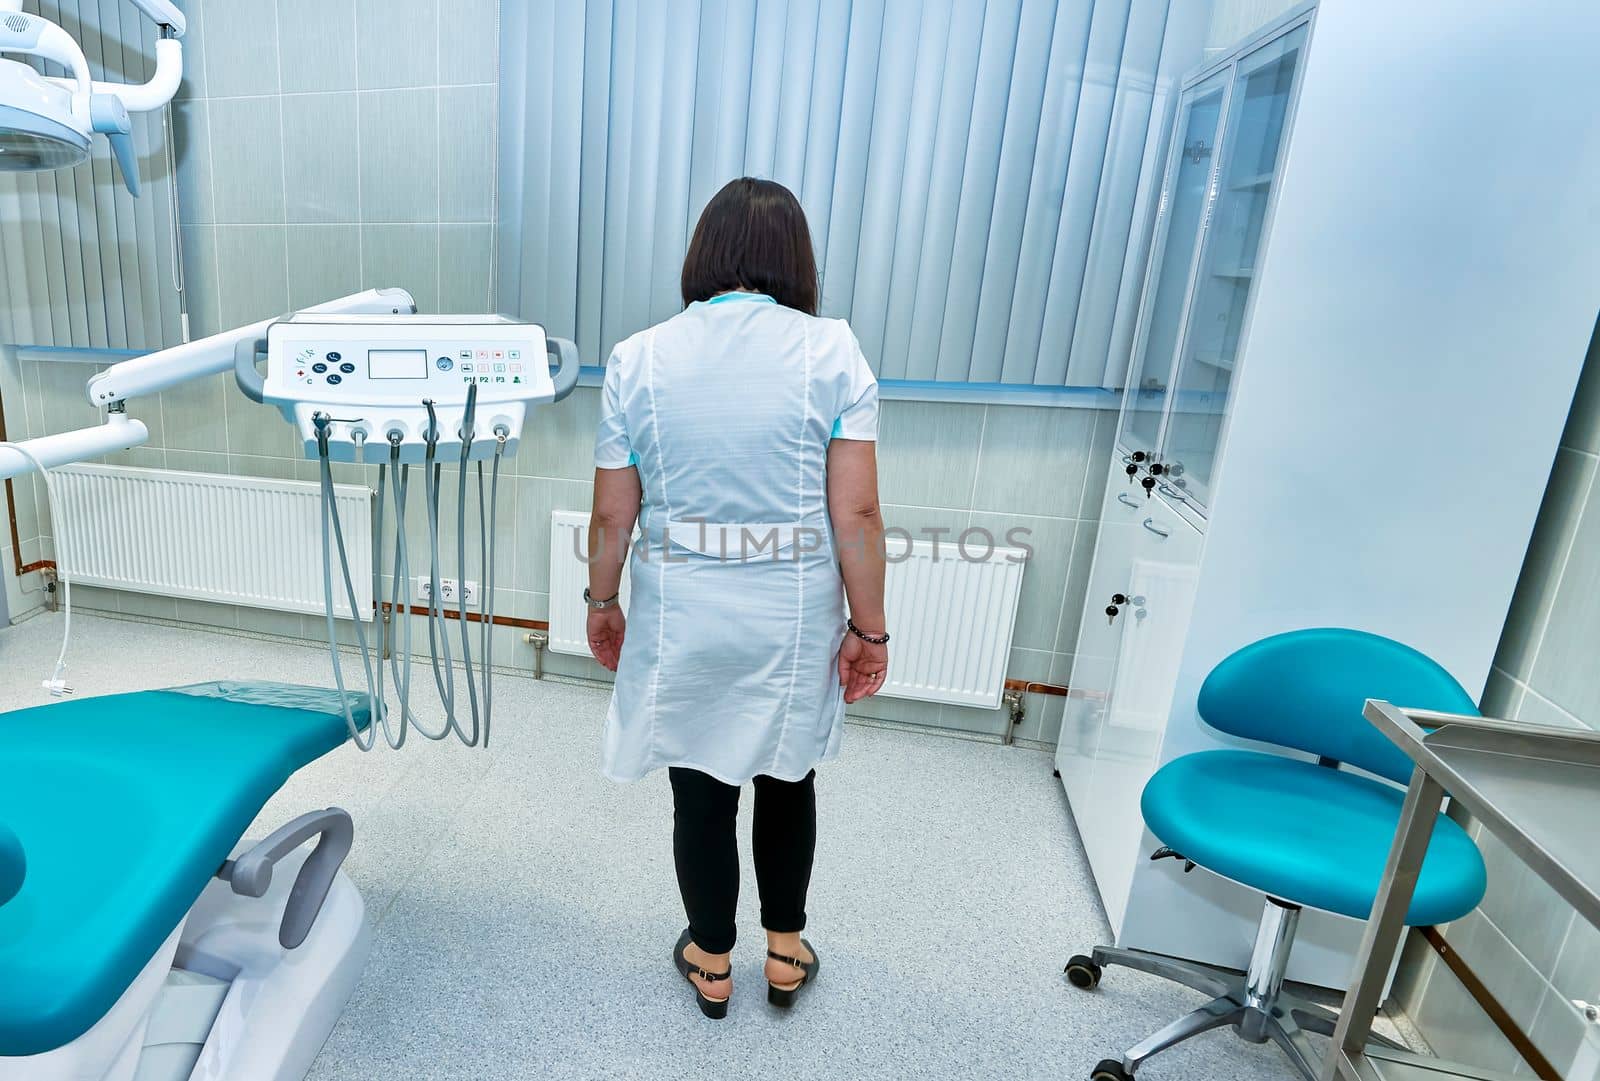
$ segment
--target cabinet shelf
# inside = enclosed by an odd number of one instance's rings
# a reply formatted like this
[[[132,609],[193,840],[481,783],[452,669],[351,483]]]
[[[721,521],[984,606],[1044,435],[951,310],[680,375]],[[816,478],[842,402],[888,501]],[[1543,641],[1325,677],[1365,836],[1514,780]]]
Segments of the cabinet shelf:
[[[1229,190],[1236,191],[1245,191],[1268,186],[1272,183],[1276,172],[1269,171],[1243,176],[1232,180],[1228,186]]]
[[[1254,267],[1238,267],[1228,268],[1215,269],[1211,272],[1213,277],[1248,281],[1254,277]]]

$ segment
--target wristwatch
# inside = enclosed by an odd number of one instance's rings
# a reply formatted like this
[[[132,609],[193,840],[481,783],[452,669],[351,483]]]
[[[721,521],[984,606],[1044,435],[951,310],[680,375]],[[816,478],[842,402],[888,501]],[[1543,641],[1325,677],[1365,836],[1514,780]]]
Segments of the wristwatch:
[[[618,606],[621,591],[609,598],[597,600],[592,597],[590,590],[586,587],[583,591],[583,599],[588,609],[592,611],[596,611]]]

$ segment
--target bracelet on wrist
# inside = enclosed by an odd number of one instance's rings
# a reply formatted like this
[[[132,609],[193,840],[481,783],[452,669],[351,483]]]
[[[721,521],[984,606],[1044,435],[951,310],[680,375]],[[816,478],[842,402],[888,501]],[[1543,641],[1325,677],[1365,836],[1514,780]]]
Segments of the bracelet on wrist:
[[[865,642],[876,645],[887,645],[891,636],[887,633],[877,635],[865,633],[856,626],[852,619],[847,619],[847,630]]]
[[[608,598],[602,599],[596,599],[592,597],[590,590],[586,587],[583,592],[583,599],[588,609],[592,611],[596,611],[618,606],[621,591]]]

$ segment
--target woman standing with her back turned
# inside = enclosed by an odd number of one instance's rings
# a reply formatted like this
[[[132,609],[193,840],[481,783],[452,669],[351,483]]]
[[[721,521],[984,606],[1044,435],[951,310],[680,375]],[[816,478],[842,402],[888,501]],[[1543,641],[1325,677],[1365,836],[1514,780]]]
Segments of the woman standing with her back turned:
[[[682,271],[683,312],[618,344],[605,373],[590,534],[588,642],[596,659],[618,675],[604,733],[604,773],[625,782],[668,766],[674,800],[674,857],[688,925],[673,956],[708,1018],[727,1014],[739,879],[735,826],[741,784],[754,780],[753,854],[766,938],[768,1002],[786,1008],[818,974],[817,954],[801,936],[816,840],[815,765],[839,752],[845,706],[878,691],[889,662],[883,598],[884,564],[876,472],[877,384],[847,323],[817,318],[818,276],[806,218],[792,192],[775,182],[745,178],[728,183],[708,204],[695,230]],[[642,536],[635,550],[628,629],[617,602],[627,544],[637,520]]]

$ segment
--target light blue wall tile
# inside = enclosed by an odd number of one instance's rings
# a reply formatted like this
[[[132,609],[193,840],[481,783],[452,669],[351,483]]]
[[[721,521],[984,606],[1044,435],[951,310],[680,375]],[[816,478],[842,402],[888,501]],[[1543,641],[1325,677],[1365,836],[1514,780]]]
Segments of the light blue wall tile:
[[[1078,517],[1082,519],[1099,519],[1110,473],[1110,464],[1113,454],[1116,431],[1120,415],[1115,410],[1096,410],[1095,415],[1095,426],[1091,440],[1089,457],[1085,470],[1084,490],[1079,502]]]
[[[228,475],[228,456],[224,453],[210,449],[204,450],[188,450],[168,449],[166,453],[167,468],[173,470],[220,475]],[[222,446],[226,444],[219,443],[213,446]]]
[[[219,375],[183,384],[162,392],[160,407],[166,422],[167,462],[174,468],[187,468],[173,463],[172,455],[180,450],[199,451],[223,451],[227,445],[227,429],[224,396],[236,392],[224,376]]]
[[[1528,684],[1532,689],[1591,725],[1600,722],[1600,669],[1593,664],[1593,645],[1600,640],[1600,605],[1593,603],[1600,590],[1600,504],[1591,498],[1586,505],[1578,523],[1557,594],[1551,602],[1551,613]]]
[[[591,482],[594,472],[594,437],[599,411],[599,388],[585,387],[578,389],[568,398],[554,406],[537,408],[531,412],[524,429],[516,460],[516,474],[526,477],[548,477]]]
[[[236,629],[238,623],[236,606],[201,601],[185,598],[175,598],[175,618],[183,622],[216,629]]]
[[[439,311],[439,225],[431,224],[370,224],[362,226],[363,287],[402,287],[410,292],[423,313]]]
[[[290,92],[353,90],[357,84],[357,38],[354,0],[277,0],[277,20],[284,63],[282,73],[283,91]]]
[[[174,0],[177,7],[185,13],[187,26],[183,44],[183,77],[175,96],[180,100],[190,98],[204,98],[208,93],[205,40],[207,36],[204,18],[204,4],[199,0]]]
[[[224,401],[227,429],[227,451],[233,455],[257,456],[265,458],[286,458],[299,456],[299,441],[294,429],[276,408],[251,401],[227,383],[225,375]],[[230,465],[229,472],[235,471]]]
[[[71,604],[74,611],[83,610],[115,613],[119,611],[118,600],[119,592],[114,590],[74,584],[71,588]]]
[[[295,310],[362,290],[361,259],[361,228],[356,223],[341,224],[293,224],[288,226],[288,301],[290,309]]]
[[[1586,724],[1584,720],[1576,717],[1541,695],[1536,689],[1528,688],[1518,701],[1516,719],[1527,724],[1558,728],[1576,728],[1593,727],[1600,723],[1600,717],[1590,721]]]
[[[959,404],[900,401],[887,401],[882,404],[878,449],[880,496],[884,502],[910,506],[939,507],[967,509],[972,506],[972,490],[977,467],[977,451],[984,422],[983,408]]]
[[[239,629],[256,633],[269,634],[295,638],[310,637],[317,635],[317,629],[308,627],[304,616],[298,613],[282,612],[265,609],[240,606],[236,615]]]
[[[358,85],[364,89],[438,85],[441,0],[356,0],[356,25],[358,60]]]
[[[283,132],[280,98],[274,97],[214,99],[208,102],[211,164],[216,220],[220,223],[252,224],[281,223],[284,219]]]
[[[1600,1081],[1600,1026],[1588,1021],[1567,997],[1547,987],[1542,994],[1539,1008],[1528,1034],[1534,1043],[1563,1077],[1576,1081]]]
[[[493,246],[493,225],[442,224],[440,228],[440,290],[439,311],[447,313],[478,313],[493,312],[494,305],[489,295],[491,254]],[[555,408],[565,408],[565,402]]]
[[[211,171],[209,129],[209,105],[205,100],[188,99],[177,101],[173,107],[174,148],[178,171],[177,180],[180,221],[185,224],[206,224],[214,221],[214,189]]]
[[[1559,949],[1565,940],[1573,911],[1544,881],[1511,853],[1492,833],[1482,830],[1477,839],[1489,872],[1489,889],[1477,913],[1501,934],[1540,972],[1553,971]]]
[[[214,226],[185,226],[180,227],[180,241],[183,258],[185,286],[184,303],[188,313],[191,336],[205,337],[223,330],[220,315],[216,233]]]
[[[288,309],[287,260],[287,230],[285,226],[239,225],[220,225],[216,228],[219,288],[219,314],[221,326],[231,328],[282,314]]]
[[[1409,1014],[1436,1053],[1442,1057],[1489,1070],[1509,1071],[1521,1060],[1516,1051],[1487,1018],[1457,979],[1444,965],[1435,965],[1420,1001]]]
[[[1563,996],[1591,1002],[1600,1001],[1600,930],[1586,920],[1579,918],[1573,921],[1567,938],[1562,945],[1551,979],[1552,984]]]
[[[1597,323],[1596,332],[1591,340],[1583,371],[1566,427],[1561,441],[1562,445],[1593,454],[1600,453],[1600,323]]]
[[[1517,1025],[1525,1031],[1531,1028],[1546,981],[1537,962],[1519,952],[1517,944],[1507,938],[1483,911],[1479,910],[1451,924],[1446,934],[1447,940],[1475,972],[1492,973],[1495,993]]]
[[[938,545],[941,551],[953,543],[972,524],[970,511],[945,508],[934,508],[884,504],[881,508],[887,539],[908,540],[917,545]]]
[[[1557,598],[1557,589],[1596,470],[1596,458],[1564,448],[1558,451],[1494,664],[1516,678],[1526,679],[1533,665],[1535,654]]]
[[[176,604],[173,598],[127,591],[123,591],[118,598],[119,610],[122,614],[161,619],[175,619]]]
[[[1098,537],[1098,522],[1081,521],[1075,534],[1067,584],[1062,601],[1062,614],[1056,641],[1056,652],[1069,654],[1075,653],[1081,626],[1081,620]]]
[[[295,460],[288,457],[266,457],[229,453],[228,458],[228,472],[234,476],[257,477],[276,480],[295,480]],[[296,459],[300,457],[300,447],[291,435],[288,440],[296,443],[294,454]],[[279,423],[288,433],[293,431],[280,417]]]
[[[1054,650],[1077,525],[1076,521],[1007,514],[973,513],[971,525],[989,530],[995,537],[1003,537],[1015,527],[1031,530],[1028,542],[1035,550],[1024,571],[1022,590],[1013,639],[1013,646],[1050,652]]]
[[[1083,495],[1095,423],[1094,411],[1043,407],[991,406],[984,429],[973,508],[1062,517],[1076,517]]]
[[[496,89],[491,85],[446,88],[439,91],[440,129],[440,220],[459,222],[489,222],[493,216],[492,198],[495,166],[494,123],[496,112]]]
[[[276,3],[271,0],[212,0],[204,5],[205,92],[212,98],[276,93],[280,88]]]
[[[548,593],[551,552],[551,514],[557,510],[588,511],[592,505],[593,491],[592,484],[572,481],[520,478],[511,482],[516,489],[516,506],[515,557],[507,584],[516,590],[529,593]]]
[[[1491,669],[1483,698],[1480,704],[1480,710],[1486,715],[1499,718],[1516,718],[1524,690],[1523,686],[1515,681],[1504,671],[1496,667]]]
[[[496,54],[498,49],[495,33],[497,17],[497,0],[450,0],[441,7],[440,33],[439,82],[445,85],[493,82]]]
[[[920,726],[937,729],[945,728],[940,719],[941,704],[881,695],[875,695],[847,706],[846,715],[850,718]],[[982,718],[983,731],[990,734],[998,734],[1000,730],[993,716],[987,715]]]
[[[286,214],[288,222],[357,222],[361,218],[357,132],[357,95],[349,93],[327,94],[292,94],[283,98],[283,165],[287,197]]]
[[[362,217],[365,222],[437,222],[439,213],[440,142],[437,89],[385,91],[359,94],[359,127],[361,143],[360,188]]]

